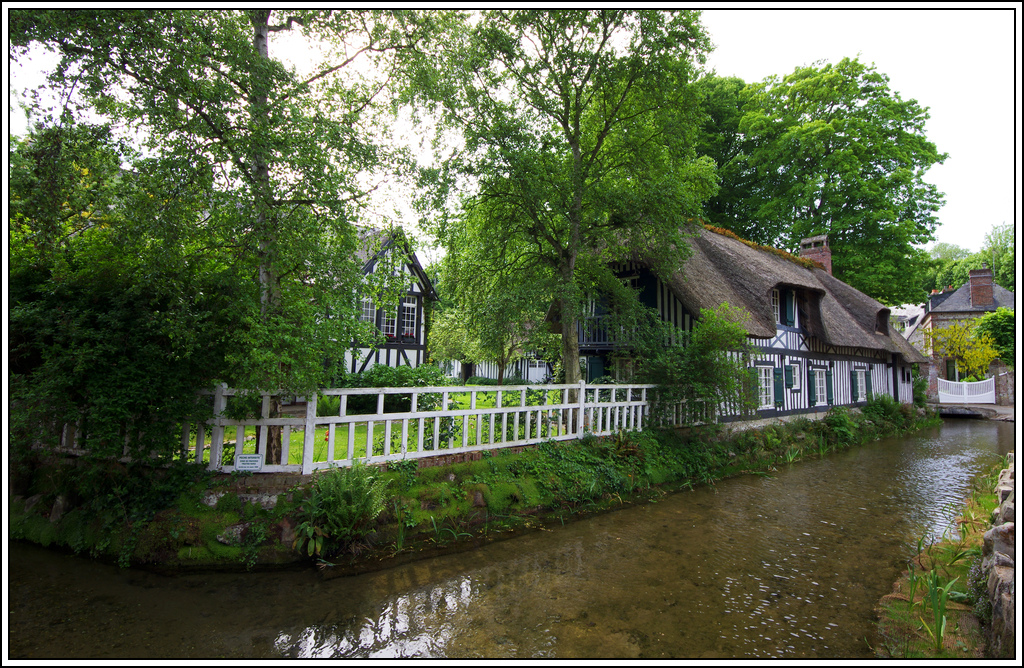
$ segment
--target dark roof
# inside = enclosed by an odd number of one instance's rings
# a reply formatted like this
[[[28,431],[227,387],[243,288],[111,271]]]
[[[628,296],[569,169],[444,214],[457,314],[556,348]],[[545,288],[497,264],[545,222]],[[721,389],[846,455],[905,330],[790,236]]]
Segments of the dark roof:
[[[690,314],[699,314],[701,308],[714,308],[725,302],[740,309],[745,316],[743,324],[751,337],[768,338],[776,336],[776,326],[771,297],[773,288],[792,287],[802,294],[808,304],[805,323],[810,334],[826,343],[899,353],[912,363],[928,361],[889,325],[889,308],[834,277],[814,263],[701,227],[689,241],[692,253],[680,272],[670,277],[668,283]]]
[[[413,271],[424,288],[425,295],[434,300],[439,299],[432,282],[405,238],[405,233],[400,227],[389,230],[371,227],[359,227],[358,232],[359,243],[355,257],[363,263],[363,272],[367,273],[371,271],[378,257],[389,248],[399,244],[403,248]]]
[[[1011,309],[1015,308],[1014,293],[997,284],[992,283],[992,293],[994,302],[993,306],[979,307],[973,306],[971,302],[971,289],[969,281],[955,291],[948,293],[936,304],[933,296],[930,312],[947,313],[954,312],[958,313],[965,312],[984,312],[993,311],[1000,306]]]

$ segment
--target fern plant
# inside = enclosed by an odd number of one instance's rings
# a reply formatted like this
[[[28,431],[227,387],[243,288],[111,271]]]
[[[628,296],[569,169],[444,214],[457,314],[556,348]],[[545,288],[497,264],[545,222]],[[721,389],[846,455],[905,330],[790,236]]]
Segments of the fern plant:
[[[305,547],[310,556],[339,551],[344,545],[364,538],[374,530],[374,523],[385,507],[386,494],[389,481],[376,469],[358,463],[349,468],[339,469],[333,468],[316,475],[310,487],[309,495],[300,506],[300,530],[294,546],[300,550]]]

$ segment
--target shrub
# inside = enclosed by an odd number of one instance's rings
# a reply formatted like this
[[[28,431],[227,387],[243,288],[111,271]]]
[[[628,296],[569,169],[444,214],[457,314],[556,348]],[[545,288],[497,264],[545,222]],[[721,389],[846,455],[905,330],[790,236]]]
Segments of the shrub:
[[[304,547],[309,556],[334,553],[350,542],[364,538],[373,531],[375,521],[384,509],[388,481],[377,469],[356,464],[349,468],[332,469],[316,474],[309,488],[309,495],[301,504],[295,545],[301,552]]]
[[[833,442],[845,444],[852,443],[855,439],[855,435],[856,425],[850,417],[848,410],[844,407],[832,407],[822,421],[828,428],[832,436]]]
[[[480,376],[473,376],[468,378],[465,384],[466,386],[477,385],[494,386],[498,385],[497,379],[493,379]],[[519,377],[505,377],[501,385],[527,385],[534,384],[526,379]]]
[[[884,422],[902,430],[906,425],[906,418],[905,414],[901,409],[901,404],[888,394],[872,394],[869,398],[866,404],[862,409],[862,414],[868,417],[877,423]]]
[[[923,408],[927,403],[927,397],[928,379],[920,375],[915,371],[913,375],[913,381],[912,385],[913,391],[913,402],[915,406]]]

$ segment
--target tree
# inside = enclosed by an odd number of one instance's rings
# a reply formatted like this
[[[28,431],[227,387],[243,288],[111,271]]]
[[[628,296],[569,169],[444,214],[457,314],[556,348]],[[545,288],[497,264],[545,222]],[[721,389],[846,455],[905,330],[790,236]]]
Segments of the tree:
[[[696,85],[701,95],[701,104],[706,116],[699,134],[696,148],[698,155],[705,155],[715,160],[720,178],[720,187],[716,195],[709,199],[705,208],[705,220],[712,225],[730,230],[742,238],[764,245],[776,244],[779,233],[758,219],[757,202],[754,195],[759,183],[748,163],[750,149],[747,138],[739,132],[746,96],[746,83],[737,77],[724,78],[710,75],[699,80]]]
[[[993,271],[993,282],[1011,291],[1015,290],[1015,238],[1011,225],[1002,225],[993,227],[985,237],[985,245],[980,252],[971,254],[968,250],[955,246],[944,248],[949,244],[937,244],[932,251],[932,257],[937,258],[933,263],[931,275],[925,285],[926,290],[951,288],[956,289],[968,282],[970,271],[988,266]]]
[[[1012,225],[1004,223],[993,227],[985,238],[985,246],[981,252],[989,257],[987,259],[993,271],[993,279],[995,283],[1011,291],[1016,291],[1015,276],[1015,231]]]
[[[224,372],[224,359],[234,343],[231,303],[237,296],[237,282],[228,267],[161,264],[138,252],[126,233],[132,216],[150,206],[151,194],[139,188],[134,174],[121,172],[121,162],[135,157],[102,126],[64,125],[40,129],[11,144],[9,189],[10,289],[9,333],[10,337],[11,440],[18,458],[36,443],[49,443],[56,435],[38,430],[41,424],[77,424],[78,439],[93,457],[122,457],[126,450],[142,461],[154,456],[167,459],[180,451],[180,424],[209,418],[195,394]]]
[[[914,100],[905,101],[889,87],[889,78],[871,66],[846,58],[838,63],[801,67],[781,79],[774,76],[750,86],[740,129],[750,146],[746,164],[758,183],[752,191],[758,220],[775,237],[772,243],[796,250],[802,237],[828,233],[835,276],[887,305],[922,301],[921,281],[928,257],[919,246],[933,239],[937,211],[943,203],[943,195],[923,180],[927,169],[947,158],[924,135],[924,125],[929,113]]]
[[[740,324],[744,314],[724,303],[714,309],[701,309],[701,314],[682,344],[667,347],[663,345],[644,356],[640,369],[640,376],[646,382],[659,385],[655,404],[656,416],[667,418],[678,415],[676,408],[681,402],[685,406],[683,422],[688,424],[696,421],[707,422],[713,413],[727,407],[744,414],[756,407],[756,392],[750,382],[748,359],[752,351],[746,331]]]
[[[302,394],[318,386],[325,373],[323,359],[339,357],[357,332],[355,294],[360,275],[353,258],[356,241],[353,225],[367,192],[362,175],[398,167],[397,159],[372,140],[376,102],[398,60],[429,30],[429,22],[410,12],[298,11],[279,17],[269,10],[231,11],[134,10],[66,12],[62,11],[12,10],[10,29],[13,58],[23,57],[32,41],[58,51],[63,59],[48,80],[71,101],[73,89],[90,107],[124,125],[143,128],[148,158],[136,181],[150,202],[131,217],[126,249],[159,266],[212,262],[231,267],[239,281],[232,310],[241,344],[230,358],[228,382],[247,389],[280,389]],[[270,35],[294,31],[322,48],[326,59],[303,76],[270,57]],[[267,460],[277,464],[279,431],[273,430]]]
[[[934,356],[951,359],[955,361],[957,371],[959,376],[983,376],[989,366],[999,355],[994,346],[993,338],[986,332],[977,333],[975,329],[977,320],[959,320],[942,327],[925,330],[926,344]]]
[[[1014,310],[1001,307],[995,311],[984,315],[976,321],[974,332],[975,337],[986,335],[991,339],[992,345],[998,353],[999,358],[1007,365],[1011,367],[1015,366],[1015,319]]]
[[[699,111],[693,81],[696,61],[701,61],[711,46],[695,12],[599,10],[589,11],[485,11],[473,25],[451,35],[445,51],[426,54],[410,99],[433,105],[442,129],[457,129],[465,144],[431,175],[442,185],[471,180],[473,205],[485,205],[493,258],[510,260],[506,266],[540,272],[557,306],[561,330],[561,355],[568,384],[579,381],[577,326],[584,304],[593,297],[594,276],[610,276],[609,262],[642,249],[660,270],[679,267],[686,249],[682,228],[716,189],[713,161],[695,157],[692,142]],[[443,217],[433,222],[434,233],[451,249],[453,222]]]
[[[544,321],[546,308],[552,301],[543,276],[535,269],[517,266],[513,259],[503,257],[487,249],[489,220],[478,210],[466,212],[467,219],[453,231],[459,238],[449,237],[450,247],[441,264],[441,282],[450,305],[435,322],[432,347],[435,356],[474,363],[493,362],[498,370],[498,383],[502,383],[509,365],[530,353],[538,353],[546,358],[551,356],[552,336]]]

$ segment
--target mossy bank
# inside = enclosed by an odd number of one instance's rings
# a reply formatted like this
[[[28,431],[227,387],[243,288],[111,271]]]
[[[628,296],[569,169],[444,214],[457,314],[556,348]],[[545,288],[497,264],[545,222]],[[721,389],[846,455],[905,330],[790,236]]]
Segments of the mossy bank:
[[[758,473],[877,439],[939,424],[937,416],[882,396],[871,400],[861,411],[836,407],[817,420],[798,418],[743,430],[716,425],[685,430],[648,431],[473,454],[467,461],[431,466],[429,460],[405,460],[381,469],[363,466],[326,471],[273,497],[238,494],[246,481],[230,477],[217,478],[191,464],[158,470],[117,463],[99,466],[41,454],[15,474],[10,507],[10,537],[130,565],[167,571],[271,568],[316,563],[328,574],[353,574],[444,552],[470,549],[485,542],[630,504],[654,501],[666,493],[745,473]]]

